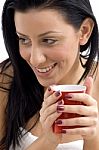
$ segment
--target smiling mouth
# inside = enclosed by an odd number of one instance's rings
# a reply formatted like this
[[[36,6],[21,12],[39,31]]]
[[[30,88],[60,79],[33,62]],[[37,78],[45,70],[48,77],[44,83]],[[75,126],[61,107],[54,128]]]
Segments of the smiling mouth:
[[[54,64],[44,68],[36,68],[36,70],[40,73],[47,73],[48,72],[55,67],[57,63]]]

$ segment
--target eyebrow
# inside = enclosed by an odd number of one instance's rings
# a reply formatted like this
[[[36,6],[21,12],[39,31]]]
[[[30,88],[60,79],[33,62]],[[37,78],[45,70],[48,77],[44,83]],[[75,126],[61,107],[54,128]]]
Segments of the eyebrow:
[[[58,31],[49,31],[44,33],[43,33],[39,35],[39,37],[49,34],[55,33],[53,34],[58,33],[62,33]]]
[[[27,36],[28,38],[28,35],[25,35],[17,31],[16,32],[16,33],[22,36]]]
[[[44,35],[55,33],[53,34],[58,33],[60,34],[62,32],[57,31],[49,31],[44,33],[43,33],[39,35],[39,37],[46,36]],[[17,34],[24,36],[30,37],[27,35],[25,35],[17,31]]]

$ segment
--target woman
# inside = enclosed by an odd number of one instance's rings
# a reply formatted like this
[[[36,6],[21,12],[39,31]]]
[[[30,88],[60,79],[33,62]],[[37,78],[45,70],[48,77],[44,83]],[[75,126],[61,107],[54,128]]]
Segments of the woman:
[[[95,145],[95,150],[99,150],[99,137],[98,130],[99,132],[98,117],[99,95],[98,89],[99,85],[98,60],[98,29],[96,20],[90,5],[89,0],[42,0],[37,1],[31,0],[26,1],[22,0],[6,0],[3,10],[2,19],[2,26],[5,45],[10,58],[1,64],[0,87],[0,149],[13,150],[11,149],[22,150],[41,150],[48,149],[46,150],[64,149],[89,150],[93,150]],[[86,105],[74,106],[65,106],[62,100],[57,102],[61,95],[61,91],[54,92],[50,86],[54,84],[83,84],[87,87],[86,93],[80,94],[78,93],[69,95],[68,99],[71,100],[77,99]],[[61,134],[54,134],[52,127],[54,122],[60,125],[59,122],[55,122],[58,117],[63,113],[61,112],[70,112],[83,115],[84,117],[75,118],[66,120],[61,120],[61,125],[66,125],[70,126],[77,125],[83,126],[78,128],[63,130]]]

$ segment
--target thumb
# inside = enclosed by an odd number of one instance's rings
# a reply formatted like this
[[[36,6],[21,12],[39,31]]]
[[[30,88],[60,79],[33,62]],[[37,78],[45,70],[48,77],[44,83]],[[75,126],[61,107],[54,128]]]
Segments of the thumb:
[[[91,95],[93,86],[93,78],[90,76],[88,76],[85,80],[84,84],[86,87],[86,93]]]

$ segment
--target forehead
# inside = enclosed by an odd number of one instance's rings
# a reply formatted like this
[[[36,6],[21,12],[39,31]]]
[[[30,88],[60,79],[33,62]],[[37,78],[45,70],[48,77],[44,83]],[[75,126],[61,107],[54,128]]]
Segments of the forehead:
[[[59,22],[63,23],[67,23],[67,22],[64,18],[61,13],[60,13],[56,10],[49,9],[39,10],[32,9],[30,10],[29,10],[25,12],[23,12],[15,11],[14,19],[16,24],[17,22],[17,26],[19,24],[25,24],[27,20],[28,22],[29,20],[29,22],[34,24],[35,23],[40,23],[42,22],[50,24],[52,23],[52,24],[56,23],[58,24]]]
[[[22,12],[16,11],[15,14],[14,18],[15,22],[15,24],[17,32],[22,33],[25,35],[27,35],[31,37],[33,36],[35,37],[40,34],[45,33],[43,32],[55,31],[63,33],[67,32],[65,33],[67,33],[71,31],[71,33],[73,29],[74,30],[72,26],[73,25],[70,25],[58,11],[54,10],[47,9],[43,10],[38,10],[32,9],[26,12]]]

